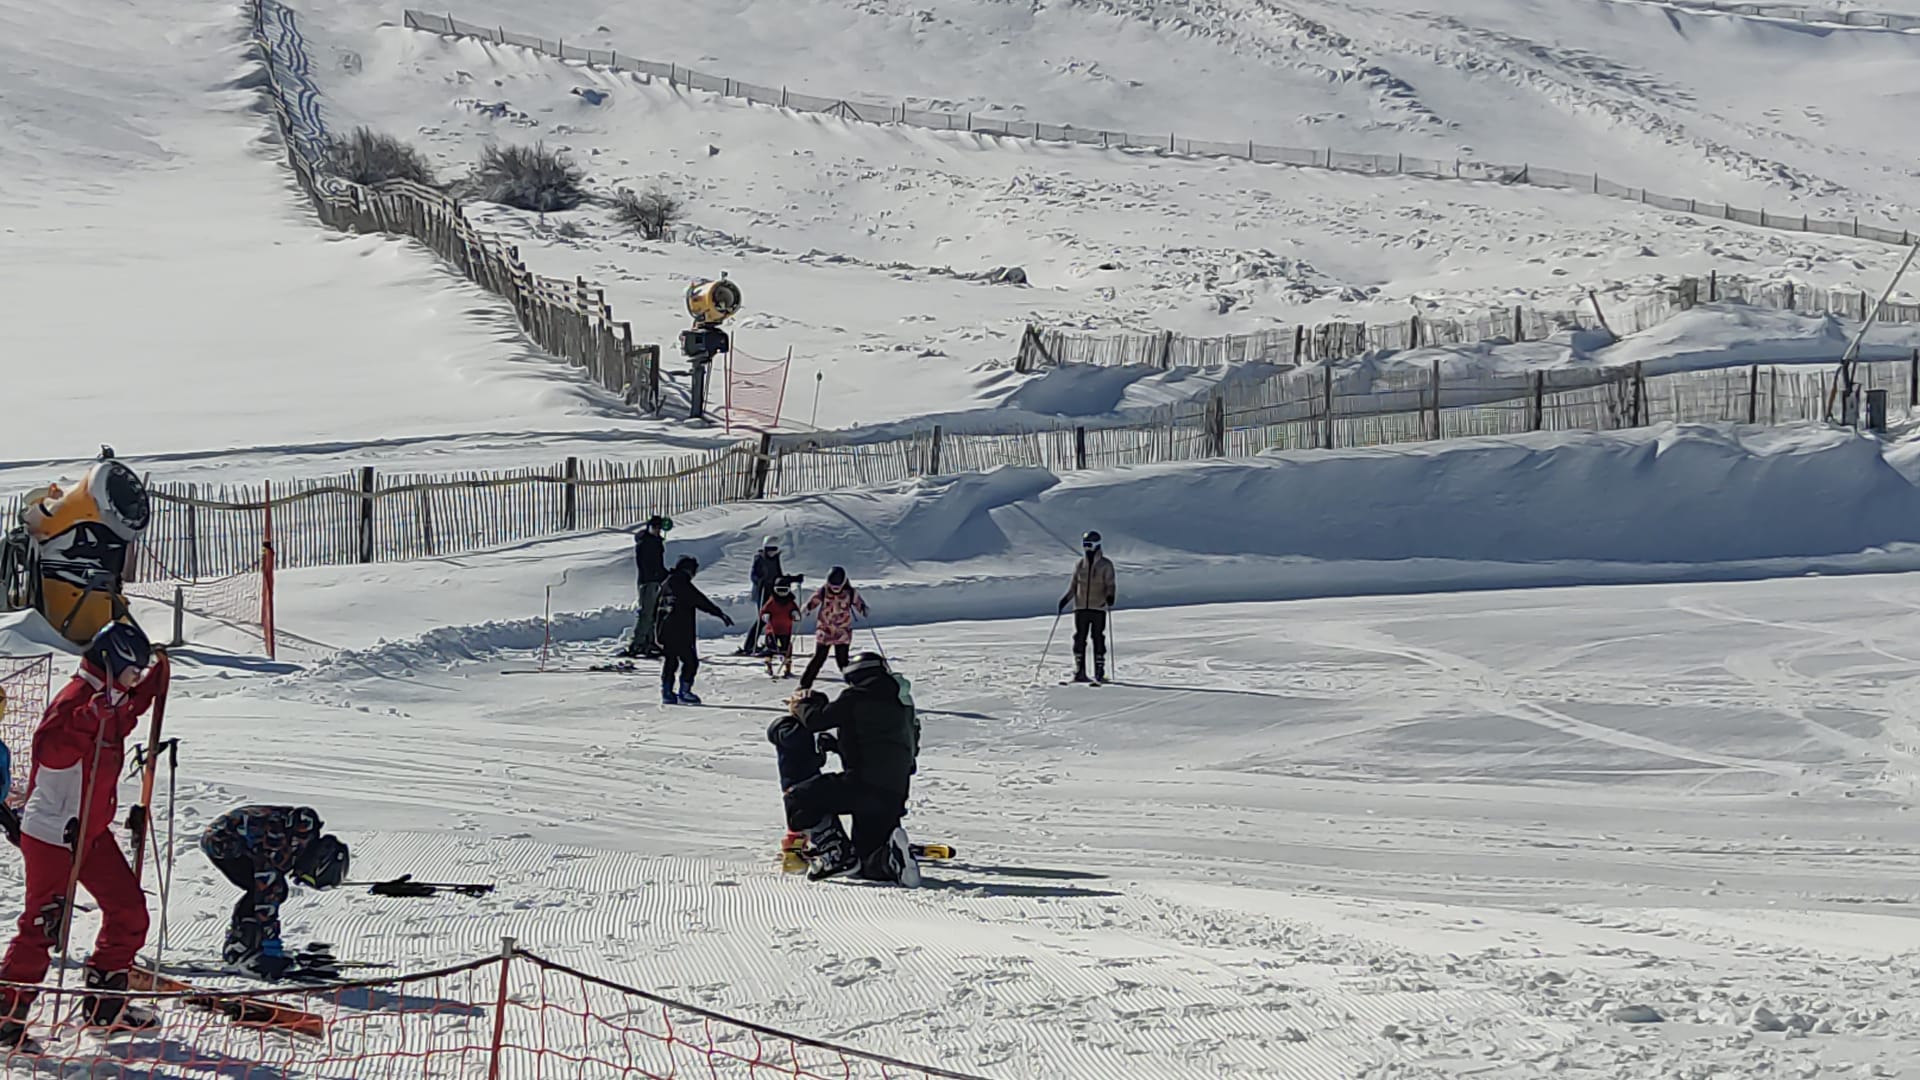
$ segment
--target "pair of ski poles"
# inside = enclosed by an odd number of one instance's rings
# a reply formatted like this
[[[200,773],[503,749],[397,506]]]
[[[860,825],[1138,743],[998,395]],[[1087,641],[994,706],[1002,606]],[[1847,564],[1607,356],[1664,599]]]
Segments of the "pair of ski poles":
[[[1062,608],[1057,611],[1032,682],[1038,682],[1042,673],[1061,619],[1066,609]],[[1117,651],[1113,647],[1114,640],[1112,610],[1107,609],[1107,618],[1106,635],[1108,643],[1108,661],[1111,673],[1117,674]]]

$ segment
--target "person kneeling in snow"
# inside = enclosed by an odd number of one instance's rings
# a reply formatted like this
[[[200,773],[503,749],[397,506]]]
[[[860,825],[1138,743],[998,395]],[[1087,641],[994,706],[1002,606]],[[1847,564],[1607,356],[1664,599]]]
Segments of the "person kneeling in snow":
[[[790,702],[790,715],[777,720],[768,731],[776,750],[790,838],[803,833],[811,881],[859,868],[861,878],[918,885],[919,871],[900,821],[906,812],[911,777],[917,770],[920,729],[907,682],[892,672],[883,656],[869,652],[860,654],[844,672],[848,686],[834,701],[817,692],[799,692]],[[829,749],[840,755],[844,772],[821,773]],[[851,814],[854,830],[850,839],[839,821],[839,814]]]
[[[281,941],[280,907],[288,897],[290,880],[317,889],[335,888],[345,881],[350,865],[349,847],[333,835],[323,833],[320,816],[310,807],[249,805],[229,811],[214,822],[201,838],[201,849],[228,880],[245,891],[234,909],[223,951],[225,963],[245,973],[269,980],[281,979],[294,960],[286,954]]]
[[[65,894],[72,876],[98,903],[102,922],[84,976],[88,990],[127,991],[129,969],[145,940],[149,919],[141,888],[112,833],[125,740],[159,694],[158,667],[148,672],[153,650],[144,632],[129,622],[104,625],[88,645],[77,673],[50,703],[32,738],[32,766],[19,824],[19,843],[25,867],[25,909],[0,967],[0,982],[38,984],[50,968],[50,952],[65,941],[62,926],[71,913],[73,898]],[[125,997],[87,995],[82,1002],[83,1017],[90,1026],[126,1029],[152,1026],[155,1017],[127,1006]],[[9,989],[0,994],[0,1048],[18,1048],[26,1038],[25,1021],[35,996],[30,990]]]

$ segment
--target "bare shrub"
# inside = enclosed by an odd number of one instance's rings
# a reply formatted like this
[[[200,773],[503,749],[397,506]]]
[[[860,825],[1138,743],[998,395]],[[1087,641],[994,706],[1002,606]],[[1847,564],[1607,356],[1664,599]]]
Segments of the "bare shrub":
[[[612,201],[615,221],[636,231],[644,238],[650,240],[664,240],[670,227],[682,217],[683,206],[679,199],[655,184],[642,193],[637,194],[629,189],[621,189]]]
[[[360,127],[347,136],[334,136],[328,141],[325,168],[331,174],[358,184],[369,185],[389,180],[404,179],[432,187],[438,186],[433,168],[425,155],[397,137]]]
[[[545,150],[543,143],[532,146],[488,146],[462,188],[466,197],[541,213],[577,208],[585,198],[583,171],[563,153]]]

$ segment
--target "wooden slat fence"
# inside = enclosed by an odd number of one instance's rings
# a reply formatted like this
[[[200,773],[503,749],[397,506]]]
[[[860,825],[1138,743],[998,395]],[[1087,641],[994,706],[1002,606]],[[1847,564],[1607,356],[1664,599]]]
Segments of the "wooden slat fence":
[[[471,224],[459,202],[443,192],[402,179],[362,186],[325,173],[328,136],[319,107],[319,93],[311,78],[305,44],[294,14],[276,0],[253,0],[254,36],[266,59],[270,100],[292,173],[323,223],[343,231],[405,235],[420,241],[473,282],[509,301],[522,328],[544,351],[567,361],[597,384],[648,412],[660,407],[659,348],[635,344],[630,323],[616,320],[602,288],[581,278],[561,279],[536,275],[525,266],[516,246]]]

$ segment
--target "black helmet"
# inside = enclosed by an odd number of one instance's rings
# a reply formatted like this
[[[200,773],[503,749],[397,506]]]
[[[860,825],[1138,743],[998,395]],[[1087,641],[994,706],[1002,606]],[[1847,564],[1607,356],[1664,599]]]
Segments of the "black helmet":
[[[308,845],[295,862],[293,877],[310,888],[325,889],[337,887],[347,879],[350,865],[350,853],[347,845],[331,834],[323,834]]]
[[[840,566],[834,566],[830,571],[826,581],[828,585],[838,588],[846,585],[848,580],[847,570]]]
[[[786,597],[792,595],[793,591],[793,586],[791,581],[786,577],[783,576],[775,580],[772,590],[775,595]]]
[[[890,672],[885,656],[876,652],[868,651],[858,654],[844,671],[844,677],[850,680],[856,676],[872,672]]]
[[[646,520],[645,526],[664,532],[672,529],[672,519],[656,514],[651,516]]]
[[[1090,530],[1083,534],[1083,548],[1088,549],[1096,549],[1100,547],[1102,542],[1102,538],[1099,532],[1094,530]]]
[[[676,561],[674,569],[685,573],[690,577],[696,575],[699,568],[699,563],[693,555],[682,555]]]
[[[92,638],[84,653],[85,659],[106,673],[109,679],[117,679],[123,671],[144,669],[152,660],[152,646],[147,636],[138,625],[131,622],[111,622],[102,627]]]

